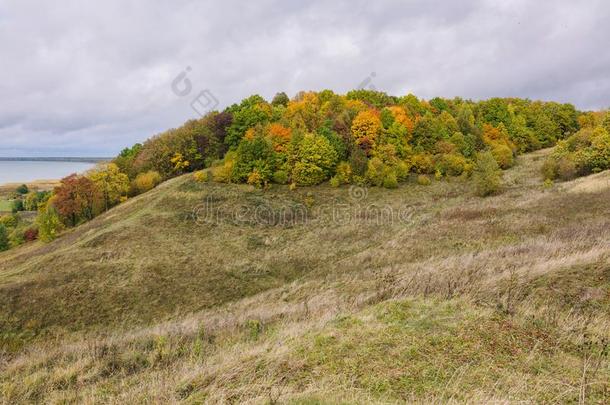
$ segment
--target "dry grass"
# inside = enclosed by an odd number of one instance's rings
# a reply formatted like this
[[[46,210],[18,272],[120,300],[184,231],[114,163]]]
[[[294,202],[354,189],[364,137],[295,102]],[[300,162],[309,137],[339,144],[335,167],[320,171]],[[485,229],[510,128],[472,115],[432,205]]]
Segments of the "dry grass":
[[[597,193],[607,191],[610,187],[610,172],[606,171],[601,173],[596,174],[570,182],[565,186],[565,190],[570,193],[580,194],[589,193]]]
[[[302,203],[315,208],[331,201],[357,206],[346,189],[317,188],[314,197],[307,188],[291,192],[282,187],[264,193],[241,186],[198,185],[187,178],[176,179],[75,230],[50,245],[33,245],[0,255],[0,304],[8,310],[0,315],[4,354],[0,361],[0,397],[8,403],[38,401],[53,403],[158,403],[162,402],[213,403],[461,403],[558,402],[605,403],[610,401],[610,365],[604,340],[610,337],[610,190],[586,187],[589,192],[565,192],[570,183],[544,188],[536,175],[546,151],[522,157],[518,166],[505,174],[506,192],[488,199],[474,198],[461,181],[433,183],[429,188],[412,184],[391,191],[371,189],[367,201],[397,209],[408,205],[414,214],[407,220],[378,225],[359,212],[350,222],[337,224],[318,214],[309,222],[292,226],[261,226],[233,223],[229,214],[241,205],[279,210]],[[214,226],[195,222],[191,214],[207,195],[221,203],[221,221]]]
[[[35,191],[47,191],[52,189],[60,184],[60,180],[38,180],[26,183],[29,189]],[[10,193],[14,192],[16,188],[24,183],[7,183],[5,184],[0,184],[0,196]]]

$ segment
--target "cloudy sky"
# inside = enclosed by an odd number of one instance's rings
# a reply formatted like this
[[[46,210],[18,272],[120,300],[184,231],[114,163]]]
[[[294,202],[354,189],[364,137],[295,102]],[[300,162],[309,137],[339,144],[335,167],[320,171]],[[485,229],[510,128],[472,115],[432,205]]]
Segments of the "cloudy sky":
[[[197,116],[190,104],[199,99],[198,110],[217,103],[219,109],[255,92],[269,99],[278,91],[285,91],[291,96],[300,90],[332,89],[341,93],[364,84],[397,95],[412,93],[424,98],[438,96],[480,99],[495,96],[514,96],[570,102],[582,109],[610,107],[610,23],[610,4],[607,0],[575,1],[394,0],[278,1],[112,0],[0,0],[0,156],[112,156],[125,147]]]

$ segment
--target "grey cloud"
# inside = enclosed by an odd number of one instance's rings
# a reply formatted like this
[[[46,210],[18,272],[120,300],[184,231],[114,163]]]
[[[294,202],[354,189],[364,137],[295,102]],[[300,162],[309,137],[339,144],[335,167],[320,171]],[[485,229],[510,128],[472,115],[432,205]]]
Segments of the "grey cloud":
[[[375,71],[374,87],[398,95],[412,92],[421,97],[454,96],[477,99],[495,96],[515,96],[571,102],[584,109],[610,107],[610,54],[604,51],[610,34],[610,4],[601,0],[540,2],[521,0],[499,2],[490,0],[444,1],[293,1],[263,0],[254,2],[181,0],[172,2],[136,0],[79,1],[61,0],[50,2],[25,0],[0,2],[0,132],[0,155],[96,154],[111,155],[126,146],[196,116],[189,106],[190,97],[177,97],[169,88],[174,77],[190,65],[194,92],[210,88],[223,108],[255,92],[269,98],[277,91],[321,90],[328,87],[341,93],[353,88]]]

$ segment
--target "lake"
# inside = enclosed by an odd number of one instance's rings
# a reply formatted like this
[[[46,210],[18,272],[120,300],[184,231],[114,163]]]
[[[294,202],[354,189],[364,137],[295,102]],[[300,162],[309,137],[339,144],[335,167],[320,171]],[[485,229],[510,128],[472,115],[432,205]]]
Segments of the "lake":
[[[73,173],[82,173],[94,167],[94,163],[72,162],[56,162],[34,161],[0,161],[0,185],[10,183],[25,183],[37,180],[54,180],[63,178]]]

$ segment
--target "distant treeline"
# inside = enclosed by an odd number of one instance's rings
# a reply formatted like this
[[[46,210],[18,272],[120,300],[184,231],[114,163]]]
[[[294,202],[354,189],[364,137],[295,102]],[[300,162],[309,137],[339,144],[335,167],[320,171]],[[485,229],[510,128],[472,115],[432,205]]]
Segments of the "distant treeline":
[[[20,161],[43,162],[65,162],[88,163],[97,163],[105,161],[109,161],[113,158],[87,157],[0,157],[0,161]]]

